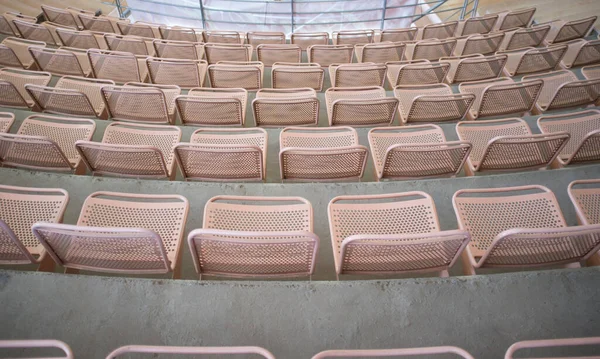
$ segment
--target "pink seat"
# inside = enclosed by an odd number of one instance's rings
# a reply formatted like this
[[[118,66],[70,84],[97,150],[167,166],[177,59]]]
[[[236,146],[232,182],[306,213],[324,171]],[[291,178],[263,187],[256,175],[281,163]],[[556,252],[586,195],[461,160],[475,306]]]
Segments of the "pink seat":
[[[294,89],[262,89],[256,92],[256,97],[252,102],[252,108],[256,126],[272,127],[291,126],[304,126],[317,125],[319,116],[320,103],[317,97],[316,91],[310,88],[298,88]]]
[[[312,275],[319,243],[319,239],[313,232],[313,213],[311,203],[300,197],[262,197],[240,196],[215,196],[207,202],[204,211],[203,228],[194,230],[188,235],[188,242],[196,270],[200,278],[204,275],[212,275],[234,277],[292,277]]]
[[[176,26],[167,26],[163,25],[158,27],[161,35],[161,38],[165,40],[172,41],[194,42],[194,43],[203,41],[201,32],[197,32],[195,29],[191,28]],[[169,55],[165,57],[170,57]]]
[[[418,41],[415,43],[407,43],[405,55],[406,60],[418,60],[423,59],[431,61],[438,61],[442,57],[448,57],[453,55],[455,48],[457,44],[457,40],[452,38],[442,40],[430,39]]]
[[[175,98],[181,93],[181,89],[175,85],[155,85],[139,83],[128,83],[124,86],[112,86],[110,85],[101,87],[102,98],[111,119],[115,120],[150,123],[173,124],[176,118],[175,107]]]
[[[35,69],[36,65],[34,59],[29,51],[29,47],[36,47],[41,48],[46,47],[46,43],[43,42],[30,40],[13,37],[7,37],[0,44],[10,49],[17,58],[22,66],[15,62],[13,57],[7,57],[8,50],[6,49],[2,51],[3,57],[0,62],[3,66],[16,67],[22,67],[25,69]]]
[[[12,48],[9,47],[4,44],[0,44],[0,67],[26,68],[20,60]]]
[[[459,21],[456,31],[455,36],[463,36],[475,34],[486,34],[491,32],[494,28],[499,18],[499,14],[491,14],[478,17],[473,17],[465,20]]]
[[[330,79],[332,87],[349,87],[372,86],[384,86],[386,78],[387,67],[382,63],[380,64],[366,63],[338,64],[330,64],[329,69]]]
[[[558,45],[550,47],[537,49],[538,48],[526,48],[508,51],[497,52],[498,55],[507,55],[508,57],[504,70],[505,75],[511,77],[526,74],[552,71],[560,67],[561,62],[568,49],[567,45]]]
[[[589,66],[582,68],[582,73],[586,79],[600,79],[600,65],[596,65],[594,66]]]
[[[276,359],[273,355],[265,349],[258,347],[184,347],[162,346],[152,346],[128,345],[116,349],[109,354],[106,359],[115,359],[123,355],[134,353],[144,353],[149,354],[148,357],[154,357],[158,354],[164,354],[171,355],[175,354],[192,355],[249,355],[253,356],[258,355],[265,359]]]
[[[300,46],[291,44],[261,44],[256,47],[257,57],[258,61],[262,62],[265,66],[270,67],[277,62],[296,63],[300,63],[302,58],[302,50]]]
[[[310,181],[359,180],[363,175],[368,155],[367,148],[359,144],[357,131],[350,127],[341,126],[332,128],[318,128],[286,127],[280,133],[280,150],[279,155],[281,180]]]
[[[338,196],[331,200],[328,207],[329,222],[336,272],[339,278],[339,274],[376,274],[438,272],[440,276],[448,276],[448,270],[455,262],[462,251],[469,241],[469,233],[462,231],[441,231],[433,199],[425,192],[406,192],[375,195]]]
[[[488,56],[478,55],[466,55],[468,56],[441,58],[440,61],[445,62],[450,64],[450,68],[447,75],[445,82],[449,84],[484,80],[498,78],[503,72],[504,67],[508,58],[506,55],[492,55]]]
[[[538,26],[530,28],[514,28],[504,31],[505,35],[503,42],[500,46],[499,50],[504,51],[513,50],[531,47],[534,48],[541,46],[550,30],[550,24],[545,26]]]
[[[381,43],[376,43],[360,45],[355,45],[355,53],[358,63],[373,63],[382,64],[395,61],[402,61],[404,56],[406,45],[401,42],[379,42]]]
[[[408,28],[392,29],[385,29],[381,31],[381,36],[380,43],[387,42],[401,42],[412,41],[416,40],[417,33],[419,28],[413,27]]]
[[[568,187],[568,193],[576,211],[578,222],[583,225],[596,224],[600,224],[600,180],[596,179],[591,179],[587,180],[577,180],[570,183]]]
[[[600,39],[596,40],[591,40],[578,39],[563,43],[568,46],[568,50],[563,58],[562,63],[566,68],[570,68],[600,63]]]
[[[185,180],[214,181],[263,181],[266,176],[266,159],[268,138],[266,130],[258,128],[226,129],[213,128],[205,128],[194,131],[190,139],[190,143],[178,143],[174,149],[177,162]]]
[[[319,353],[312,357],[313,359],[337,358],[342,357],[346,358],[351,357],[405,357],[409,357],[426,355],[429,356],[438,354],[444,356],[451,354],[458,356],[464,359],[474,359],[467,351],[457,347],[445,346],[443,347],[431,347],[413,348],[391,349],[366,349],[344,350],[327,350]]]
[[[98,41],[100,36],[89,31],[79,31],[75,30],[58,28],[56,31],[57,35],[64,46],[83,49],[98,48],[106,48],[107,46],[104,39]]]
[[[32,71],[10,68],[2,68],[0,71],[0,106],[29,109],[35,105],[34,101],[27,92],[25,88],[26,83],[40,86],[47,86],[50,82],[52,78],[51,74],[47,72]]]
[[[62,48],[60,49],[46,48],[30,47],[29,50],[38,68],[56,75],[65,76],[63,75],[86,77],[92,76],[91,69],[82,67],[78,58],[74,52]]]
[[[148,73],[145,57],[138,59],[133,53],[93,49],[88,49],[87,53],[91,66],[93,77],[104,79],[109,79],[121,84],[128,82],[143,82],[147,79]]]
[[[543,169],[548,167],[563,149],[570,137],[567,132],[559,132],[548,134],[532,134],[526,122],[518,118],[508,118],[510,119],[459,122],[456,127],[459,140],[471,142],[473,146],[466,168],[467,175],[474,176],[475,172],[488,171],[510,171],[530,169]]]
[[[153,39],[153,44],[157,57],[178,59],[201,60],[204,56],[204,44],[197,42],[166,40]]]
[[[576,75],[571,71],[563,70],[542,74],[522,77],[524,81],[532,80],[539,81],[543,81],[543,87],[535,106],[534,113],[540,113],[555,110],[559,110],[572,107],[584,107],[595,104],[600,98],[600,79],[588,80],[578,80]]]
[[[458,25],[458,21],[450,21],[448,22],[429,24],[419,29],[418,38],[419,40],[430,39],[434,39],[441,40],[453,37],[456,31]]]
[[[311,88],[319,92],[323,90],[324,74],[324,70],[318,63],[285,63],[275,62],[272,67],[272,88],[286,88],[290,89],[295,88]]]
[[[329,45],[329,32],[304,33],[299,32],[297,33],[291,33],[291,43],[299,45],[305,52],[309,46],[316,45]]]
[[[179,115],[184,125],[201,126],[244,126],[248,95],[248,91],[242,88],[204,88],[194,88],[189,91],[187,95],[178,96],[175,100]]]
[[[535,7],[530,8],[520,9],[510,11],[510,10],[505,11],[498,13],[499,18],[493,30],[503,30],[515,28],[520,28],[529,27],[533,21],[533,17],[536,11]]]
[[[535,26],[551,25],[551,29],[545,39],[546,43],[550,44],[563,42],[579,38],[585,38],[590,32],[597,19],[597,16],[591,16],[589,17],[570,21],[560,20],[556,20],[545,23],[536,24]]]
[[[50,348],[59,349],[64,353],[59,356],[48,357],[44,356],[44,358],[57,359],[74,359],[73,353],[70,347],[65,343],[61,341],[55,340],[0,340],[0,348],[11,349],[11,348],[23,350],[23,349],[44,348]],[[41,359],[43,357],[37,357]],[[36,359],[35,358],[29,358],[31,359]]]
[[[457,191],[453,197],[453,204],[460,229],[468,231],[471,235],[472,239],[463,257],[463,268],[466,274],[475,274],[475,269],[496,267],[501,268],[513,268],[534,267],[563,264],[572,267],[579,267],[579,262],[584,261],[600,249],[600,225],[567,226],[556,197],[548,188],[536,185],[527,186],[483,189],[466,189]]]
[[[140,178],[165,178],[174,179],[176,174],[173,148],[181,140],[181,129],[175,126],[131,124],[130,123],[114,122],[106,127],[102,142],[76,141],[75,146],[89,170],[95,175],[103,175]]]
[[[234,44],[223,44],[207,43],[204,47],[207,61],[209,65],[216,64],[221,61],[235,61],[246,62],[251,61],[252,57],[253,45],[243,45],[238,43]]]
[[[46,171],[73,172],[82,172],[81,159],[74,146],[77,141],[84,140],[90,140],[95,130],[95,122],[90,119],[85,119],[43,115],[28,116],[22,123],[16,134],[0,133],[0,163],[4,166]]]
[[[65,9],[57,8],[42,4],[41,7],[43,13],[46,20],[57,24],[66,26],[71,27],[79,28],[80,24],[72,12]],[[90,12],[89,15],[93,15],[93,12]]]
[[[368,87],[356,87],[338,88],[332,87],[327,90],[325,94],[329,123],[330,126],[350,126],[354,127],[358,126],[391,125],[394,121],[399,102],[398,99],[387,97],[385,91],[382,87],[374,86]]]
[[[247,43],[255,47],[259,45],[266,44],[286,44],[286,35],[282,32],[266,32],[254,31],[250,31],[246,33]]]
[[[96,16],[84,14],[78,14],[78,17],[81,22],[83,27],[85,30],[94,31],[102,33],[115,33],[119,34],[121,33],[118,27],[118,22],[128,23],[130,19],[121,19],[117,17],[103,16],[105,15]]]
[[[426,60],[419,60],[415,61],[410,61],[390,62],[386,63],[387,69],[387,73],[386,74],[389,85],[393,88],[399,85],[420,85],[440,83],[444,82],[450,68],[450,64],[446,62],[430,63]]]
[[[147,57],[146,62],[150,79],[153,84],[176,85],[183,89],[189,89],[195,87],[201,87],[203,86],[207,70],[207,62],[203,60],[175,59],[168,59]]]
[[[312,45],[307,48],[308,62],[313,63],[317,63],[323,67],[328,67],[332,64],[337,63],[352,63],[354,48],[352,45]]]
[[[496,53],[504,39],[505,34],[501,32],[494,32],[496,33],[484,34],[478,34],[468,35],[456,38],[457,44],[454,50],[454,56],[460,56],[476,54],[489,55]]]
[[[43,42],[47,44],[55,45],[59,45],[54,38],[50,30],[46,26],[32,22],[25,21],[19,20],[13,20],[13,23],[18,31],[20,37],[30,40]]]
[[[151,38],[144,38],[136,36],[128,36],[106,33],[103,37],[108,47],[108,50],[115,51],[126,52],[142,56],[153,56],[155,55],[152,43],[155,40]]]
[[[333,32],[332,35],[332,39],[333,45],[347,45],[366,44],[374,42],[374,30],[341,30],[343,31]]]
[[[42,246],[32,233],[31,226],[37,222],[46,222],[57,223],[62,221],[69,197],[65,190],[48,188],[48,189],[0,185],[0,232],[0,264],[22,264],[41,263],[46,253]]]
[[[11,36],[20,36],[19,32],[15,25],[12,21],[16,19],[33,23],[37,23],[37,18],[28,16],[17,12],[7,12],[0,16],[0,34]]]
[[[7,133],[14,122],[15,116],[13,113],[7,112],[0,112],[0,133]]]
[[[549,116],[542,116],[538,118],[537,123],[542,133],[546,134],[550,134],[558,132],[566,132],[570,134],[570,139],[564,147],[556,159],[561,166],[572,164],[600,161],[600,110],[587,110],[578,112]]]
[[[564,347],[555,351],[561,354],[565,347],[574,347],[581,346],[600,345],[600,337],[589,337],[587,338],[577,338],[559,339],[537,340],[521,341],[515,343],[509,347],[504,358],[507,359],[515,359],[515,352],[522,350],[531,353],[533,349],[538,348],[546,349],[545,353],[551,348],[560,347]],[[561,356],[562,359],[584,359],[584,357],[577,356]],[[522,358],[524,357],[518,354],[518,358]],[[591,359],[595,357],[585,357]]]
[[[262,62],[252,61],[248,62],[226,61],[220,61],[219,63],[208,66],[208,73],[210,80],[211,87],[216,88],[243,88],[249,91],[256,91],[262,88],[263,84],[263,80],[264,66]]]
[[[177,195],[132,194],[113,192],[95,192],[88,196],[83,204],[77,225],[57,224],[38,222],[32,228],[34,234],[55,262],[65,268],[67,273],[82,270],[110,273],[145,274],[172,273],[176,279],[180,274],[181,245],[190,202],[185,197]]]
[[[461,171],[472,147],[471,143],[464,141],[447,142],[442,128],[436,125],[428,124],[424,125],[397,127],[381,127],[371,129],[368,134],[369,143],[378,180],[387,179],[404,179],[438,177],[454,177]]]
[[[205,43],[210,43],[231,44],[243,44],[244,39],[239,32],[233,31],[203,31],[203,38]]]
[[[132,24],[128,22],[118,22],[117,24],[121,34],[124,35],[128,35],[149,38],[160,38],[159,25],[153,26],[143,23],[136,23]]]

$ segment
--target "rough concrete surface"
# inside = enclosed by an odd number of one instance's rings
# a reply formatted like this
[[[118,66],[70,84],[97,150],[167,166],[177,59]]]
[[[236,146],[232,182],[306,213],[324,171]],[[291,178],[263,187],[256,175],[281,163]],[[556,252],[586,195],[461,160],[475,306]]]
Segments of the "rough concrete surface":
[[[156,280],[4,271],[0,272],[0,301],[4,309],[0,312],[0,338],[57,338],[70,344],[77,358],[101,358],[117,347],[129,344],[221,346],[225,345],[256,345],[268,348],[277,358],[307,359],[319,351],[334,348],[376,348],[454,345],[464,348],[477,358],[500,358],[513,342],[521,340],[600,335],[600,267],[499,274],[469,277],[407,279],[390,281],[296,282],[237,282]]]

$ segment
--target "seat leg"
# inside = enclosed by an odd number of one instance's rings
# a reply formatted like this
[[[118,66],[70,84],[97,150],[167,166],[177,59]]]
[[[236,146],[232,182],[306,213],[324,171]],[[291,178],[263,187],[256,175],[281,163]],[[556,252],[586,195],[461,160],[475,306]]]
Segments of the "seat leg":
[[[65,274],[78,274],[80,273],[78,269],[71,268],[67,268],[67,266],[64,271]]]
[[[586,262],[586,266],[600,266],[600,252],[597,252],[589,258],[588,258]]]
[[[443,270],[439,272],[439,277],[445,278],[449,277],[449,273],[448,270]]]
[[[39,272],[54,272],[55,268],[55,263],[53,259],[48,255],[45,255],[40,262],[38,269]]]
[[[565,268],[581,268],[581,266],[580,262],[574,262],[572,263],[568,263],[563,266]]]
[[[470,260],[469,255],[465,250],[461,254],[462,270],[464,275],[476,275],[475,269],[472,265]]]

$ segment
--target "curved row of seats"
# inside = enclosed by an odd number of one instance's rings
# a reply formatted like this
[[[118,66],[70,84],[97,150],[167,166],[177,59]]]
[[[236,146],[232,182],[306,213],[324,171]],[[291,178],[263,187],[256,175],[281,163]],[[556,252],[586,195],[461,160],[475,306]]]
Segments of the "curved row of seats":
[[[275,359],[274,355],[262,347],[191,347],[127,345],[116,349],[109,354],[106,359],[115,359],[124,355],[139,354],[145,353],[149,356],[160,354],[172,354],[195,355],[204,354],[233,355],[257,355],[266,359]],[[404,348],[392,349],[362,349],[328,350],[315,354],[311,359],[319,359],[339,357],[411,357],[417,355],[438,355],[451,354],[466,359],[473,359],[473,356],[463,349],[452,346],[441,346],[437,347]],[[600,344],[600,337],[589,337],[585,338],[575,338],[540,340],[532,340],[516,342],[509,347],[505,355],[505,359],[513,359],[516,352],[537,349],[543,349],[555,351],[559,353],[566,348],[577,349],[577,347],[595,345]],[[72,350],[66,343],[56,340],[6,340],[0,342],[0,348],[9,349],[56,348],[63,352],[64,356],[58,358],[70,359],[74,358]],[[562,356],[563,359],[576,358],[571,356]]]
[[[464,273],[475,274],[476,269],[491,268],[536,267],[559,264],[577,267],[600,250],[600,180],[581,180],[570,183],[568,191],[581,225],[567,226],[556,198],[548,188],[537,185],[514,187],[458,190],[452,200],[459,226],[457,230],[441,231],[433,199],[423,191],[372,195],[344,195],[333,198],[327,206],[336,274],[381,274],[435,272],[448,277],[448,270],[462,254]],[[62,189],[1,186],[0,193],[1,264],[38,263],[41,270],[53,269],[55,263],[72,272],[80,269],[98,272],[137,274],[171,273],[176,278],[180,276],[181,251],[189,204],[185,196],[164,194],[157,195],[110,192],[94,192],[86,198],[76,225],[60,223],[68,201],[68,192]],[[311,204],[301,197],[221,196],[212,197],[205,205],[203,227],[189,232],[187,240],[198,276],[265,277],[312,276],[320,238],[313,232],[313,212]]]

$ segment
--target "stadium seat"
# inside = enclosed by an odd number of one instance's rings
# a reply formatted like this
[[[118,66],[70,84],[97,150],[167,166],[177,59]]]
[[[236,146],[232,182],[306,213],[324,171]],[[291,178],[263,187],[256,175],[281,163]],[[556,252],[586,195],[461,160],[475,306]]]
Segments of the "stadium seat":
[[[477,34],[486,34],[491,32],[496,24],[499,18],[499,14],[491,14],[478,17],[472,17],[468,19],[459,21],[456,30],[455,36],[463,36]]]
[[[307,48],[308,63],[317,63],[323,67],[328,67],[332,64],[337,63],[352,63],[354,48],[352,45],[312,45]]]
[[[415,43],[407,43],[407,49],[406,47],[405,58],[408,60],[418,60],[423,59],[431,61],[437,61],[442,57],[447,57],[452,56],[457,43],[456,39],[449,38],[444,40],[436,40],[434,39],[422,40]]]
[[[262,44],[286,44],[286,35],[282,32],[266,32],[254,31],[250,31],[246,33],[247,43],[255,47]]]
[[[556,20],[546,23],[535,24],[534,27],[539,26],[550,25],[551,29],[545,39],[546,44],[559,43],[575,39],[586,37],[592,29],[594,24],[597,20],[597,16],[591,16],[586,18],[570,21]]]
[[[404,53],[406,46],[404,43],[400,42],[392,43],[394,42],[379,42],[381,43],[376,43],[360,45],[355,45],[355,53],[358,63],[366,63],[370,62],[375,63],[382,64],[395,61],[403,61]]]
[[[440,354],[443,356],[450,354],[466,359],[473,359],[473,357],[467,352],[460,348],[456,347],[444,346],[446,347],[431,347],[413,348],[391,349],[366,349],[344,350],[327,350],[319,353],[312,357],[312,359],[337,358],[340,357],[393,357],[404,356],[409,357],[426,355],[430,356]]]
[[[92,48],[101,49],[105,49],[109,47],[103,37],[100,37],[97,33],[95,34],[90,31],[79,31],[75,30],[58,28],[56,31],[57,35],[64,46],[69,47],[83,49],[88,49]]]
[[[266,176],[267,132],[261,128],[237,129],[213,128],[203,128],[195,131],[190,138],[190,143],[178,143],[174,149],[177,162],[185,180],[214,181],[263,181]]]
[[[8,133],[14,121],[15,117],[16,116],[12,113],[8,112],[0,112],[0,133]]]
[[[53,76],[48,72],[33,71],[10,68],[2,68],[0,71],[0,105],[13,108],[19,108],[28,109],[34,107],[35,104],[33,100],[26,91],[25,86],[27,84],[32,84],[42,86],[47,86],[50,82]]]
[[[219,63],[208,66],[208,71],[211,87],[216,88],[243,88],[249,91],[256,91],[262,88],[263,82],[264,65],[260,62],[254,61],[248,62],[226,61],[220,61]]]
[[[454,52],[454,56],[460,56],[476,54],[489,55],[496,53],[498,50],[505,36],[505,34],[501,32],[494,32],[496,33],[484,34],[476,34],[455,38],[457,42]]]
[[[440,59],[440,62],[445,62],[451,64],[445,82],[450,84],[455,83],[469,82],[483,80],[498,78],[502,73],[508,57],[505,55],[492,55],[488,56],[478,55],[466,55],[468,56],[454,57],[444,57]]]
[[[544,41],[551,28],[549,24],[544,26],[538,26],[530,28],[514,28],[505,30],[505,36],[499,50],[503,51],[520,49],[530,47],[536,48],[540,46]]]
[[[296,88],[294,89],[262,89],[256,92],[256,97],[252,102],[252,107],[256,126],[272,127],[312,125],[317,125],[319,116],[319,107],[320,103],[315,90],[310,88]]]
[[[241,35],[238,31],[203,31],[203,38],[205,43],[210,43],[231,44],[243,44],[245,39]]]
[[[600,179],[589,179],[587,180],[577,180],[570,183],[568,187],[568,194],[575,208],[579,224],[585,225],[594,224],[600,224]]]
[[[175,123],[176,116],[175,107],[175,98],[180,95],[181,89],[175,85],[154,85],[139,83],[128,83],[123,86],[104,86],[101,88],[102,98],[111,119],[121,121],[128,121],[161,124],[171,124]]]
[[[184,347],[162,346],[150,346],[128,345],[116,349],[107,356],[107,359],[115,359],[124,354],[139,353],[151,354],[147,357],[154,357],[158,354],[163,354],[172,355],[177,354],[198,355],[203,354],[228,355],[237,355],[241,354],[248,355],[259,355],[265,359],[276,359],[271,353],[264,349],[259,347]]]
[[[513,10],[507,10],[502,12],[496,13],[499,17],[493,30],[504,30],[516,28],[525,28],[530,27],[533,21],[533,17],[536,11],[535,7],[530,8],[521,9]]]
[[[0,67],[6,67],[21,68],[25,69],[26,67],[21,62],[16,54],[13,49],[3,44],[0,44]]]
[[[168,26],[162,25],[158,27],[162,39],[169,41],[174,41],[191,42],[198,43],[203,42],[202,34],[197,32],[192,28],[176,26]]]
[[[28,49],[35,61],[37,67],[43,71],[49,72],[55,75],[62,76],[72,76],[89,77],[92,75],[91,68],[85,68],[82,66],[78,57],[74,52],[63,48],[57,49],[46,47],[44,48],[32,47]]]
[[[497,55],[507,55],[508,57],[504,70],[505,75],[510,77],[527,74],[552,71],[560,67],[563,57],[566,53],[568,48],[566,45],[558,45],[545,48],[525,48],[516,50],[497,52]]]
[[[197,42],[154,39],[153,44],[157,57],[179,59],[202,60],[204,56],[204,44]]]
[[[316,45],[329,45],[329,33],[325,32],[307,33],[297,32],[299,33],[291,33],[291,44],[295,44],[300,46],[304,52],[309,46]]]
[[[280,150],[279,155],[281,180],[308,181],[326,181],[361,180],[368,156],[368,151],[366,147],[359,145],[358,134],[352,127],[340,126],[339,127],[327,128],[286,127],[280,133]]]
[[[384,88],[376,86],[368,87],[338,88],[333,87],[329,88],[325,94],[329,123],[330,126],[363,126],[390,125],[393,123],[398,105],[398,100],[395,98],[386,97],[386,93]]]
[[[472,146],[468,141],[457,141],[447,142],[443,131],[439,126],[430,124],[399,127],[381,127],[371,129],[368,134],[369,143],[378,180],[387,179],[408,179],[438,177],[454,177],[461,171]]]
[[[58,348],[63,352],[60,357],[51,357],[54,359],[75,359],[71,349],[66,343],[56,340],[0,340],[0,348],[5,349],[13,349],[24,350],[42,348]],[[49,358],[46,355],[45,358]],[[35,357],[29,359],[35,359]],[[42,359],[42,357],[36,357]]]
[[[117,22],[117,25],[122,35],[128,35],[141,37],[146,38],[160,38],[160,33],[159,29],[158,29],[160,25],[156,24],[154,26],[146,23],[137,22],[132,24],[128,22]]]
[[[16,26],[13,22],[14,19],[19,20],[27,22],[36,23],[37,21],[36,17],[29,16],[16,12],[6,12],[2,15],[0,15],[0,34],[19,37],[20,34]]]
[[[191,88],[187,95],[178,96],[175,100],[179,115],[183,125],[202,126],[243,126],[245,122],[245,117],[248,94],[247,90],[240,88]]]
[[[130,21],[127,19],[121,19],[119,18],[100,15],[101,16],[95,16],[83,14],[79,14],[78,17],[80,20],[84,29],[101,33],[112,33],[121,34],[120,30],[117,24],[120,22],[128,23]]]
[[[42,42],[53,45],[58,45],[55,40],[50,30],[46,26],[27,21],[17,20],[13,20],[13,23],[16,27],[20,36],[25,39]]]
[[[256,47],[258,61],[262,62],[264,66],[271,67],[276,62],[296,63],[300,63],[302,59],[302,50],[300,46],[291,44],[261,44]]]
[[[505,359],[526,358],[532,358],[529,356],[523,356],[523,354],[515,355],[515,352],[522,350],[526,353],[535,353],[534,349],[538,349],[542,352],[547,353],[548,351],[560,354],[562,359],[572,359],[585,358],[578,355],[572,355],[564,356],[563,352],[569,347],[576,348],[581,346],[588,347],[592,345],[596,345],[595,349],[600,343],[600,337],[588,337],[586,338],[551,339],[545,340],[533,340],[517,342],[510,346],[506,352]],[[594,358],[592,356],[586,358]],[[596,348],[596,353],[598,352]]]
[[[324,74],[324,70],[318,63],[287,63],[277,62],[272,65],[272,88],[300,88],[307,87],[319,92],[323,90]]]
[[[387,68],[385,64],[381,63],[378,64],[369,62],[365,62],[361,63],[337,64],[331,64],[329,67],[330,82],[332,87],[349,87],[372,86],[379,86],[383,87],[385,84]]]
[[[215,64],[221,61],[235,61],[246,62],[251,61],[253,48],[252,45],[230,44],[221,44],[207,43],[204,47],[208,64]]]
[[[35,61],[28,49],[30,48],[28,47],[43,48],[47,45],[43,42],[24,39],[13,37],[7,37],[0,43],[3,45],[11,49],[14,53],[22,65],[23,69],[28,69],[35,70]],[[5,61],[5,57],[3,56],[0,64],[4,66],[8,66]],[[2,55],[6,53],[5,51],[2,51]],[[14,58],[12,64],[15,65]]]
[[[594,66],[583,67],[582,69],[582,73],[586,79],[600,79],[600,65],[596,65]]]
[[[155,56],[152,40],[153,41],[155,39],[128,35],[127,36],[108,33],[104,35],[104,39],[108,47],[108,50],[115,51],[126,52],[142,56]]]
[[[374,30],[341,30],[343,31],[333,32],[332,35],[332,41],[333,45],[347,45],[366,44],[374,42]]]
[[[539,75],[532,75],[523,77],[524,81],[534,80],[543,81],[543,87],[533,112],[537,114],[544,112],[555,110],[559,110],[572,107],[582,107],[592,105],[600,99],[600,79],[588,80],[578,80],[576,76],[573,72],[566,70],[557,71]]]
[[[568,50],[563,58],[562,63],[566,68],[570,68],[600,63],[600,39],[596,40],[591,40],[578,39],[564,42],[564,44],[568,45]]]
[[[81,23],[78,19],[73,10],[57,8],[42,4],[41,7],[43,13],[46,20],[66,27],[70,27],[78,29],[81,28]],[[94,11],[85,12],[86,15],[94,16]]]
[[[207,62],[203,60],[175,59],[167,59],[152,57],[147,57],[146,62],[151,83],[155,84],[170,85],[176,85],[183,89],[189,89],[195,87],[202,87],[205,80],[207,69]]]
[[[436,23],[426,25],[419,29],[417,37],[419,40],[432,39],[441,40],[453,37],[456,31],[458,25],[458,21],[448,21],[450,22]]]
[[[440,83],[444,82],[450,68],[450,64],[446,62],[432,63],[426,60],[419,60],[417,61],[410,61],[390,62],[386,63],[387,69],[387,77],[390,87],[393,88],[399,85],[419,85]]]
[[[88,49],[87,53],[93,74],[95,78],[108,79],[115,81],[115,83],[122,84],[128,82],[144,82],[148,75],[147,65],[145,67],[145,57],[140,62],[134,54],[129,53],[112,51],[95,49]]]
[[[385,29],[381,31],[381,36],[380,43],[387,42],[401,42],[412,41],[416,40],[417,33],[419,28],[413,27],[408,28],[390,29]]]

